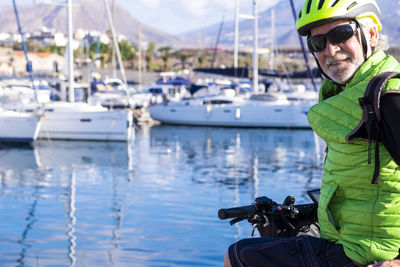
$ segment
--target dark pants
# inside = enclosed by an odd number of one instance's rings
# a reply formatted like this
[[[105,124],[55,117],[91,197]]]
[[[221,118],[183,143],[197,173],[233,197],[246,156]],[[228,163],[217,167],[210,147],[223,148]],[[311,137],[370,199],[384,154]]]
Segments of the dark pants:
[[[288,266],[299,267],[330,266],[350,267],[361,266],[357,264],[345,255],[342,246],[334,244],[323,239],[307,235],[303,235],[289,238],[253,238],[240,240],[229,247],[229,258],[233,267],[252,266],[257,267],[261,266],[264,267],[268,266],[275,267],[284,267]]]

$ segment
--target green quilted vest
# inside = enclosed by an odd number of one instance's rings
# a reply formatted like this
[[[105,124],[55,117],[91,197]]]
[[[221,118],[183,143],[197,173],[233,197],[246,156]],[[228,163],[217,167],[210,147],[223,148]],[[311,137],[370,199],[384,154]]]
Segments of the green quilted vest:
[[[380,177],[378,184],[370,184],[374,169],[374,162],[368,165],[368,143],[364,140],[350,140],[346,141],[346,137],[355,129],[362,119],[362,111],[358,103],[358,99],[363,96],[367,85],[371,78],[379,73],[387,71],[400,71],[400,64],[392,57],[387,55],[382,51],[377,51],[362,65],[353,78],[343,90],[327,79],[323,83],[320,93],[320,102],[311,108],[308,114],[309,122],[313,129],[327,144],[327,151],[322,178],[321,195],[318,210],[318,217],[323,238],[335,243],[343,245],[346,255],[357,262],[366,265],[372,262],[395,258],[400,247],[400,167],[394,162],[384,146],[380,144],[380,158],[381,162]],[[393,89],[400,89],[400,84],[398,80],[390,80],[387,87]],[[372,158],[374,158],[374,150],[372,149]]]

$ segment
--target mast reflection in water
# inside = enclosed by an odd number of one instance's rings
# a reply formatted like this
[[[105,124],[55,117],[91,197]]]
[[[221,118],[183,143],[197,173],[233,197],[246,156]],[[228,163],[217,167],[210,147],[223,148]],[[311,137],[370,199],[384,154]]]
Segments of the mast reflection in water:
[[[265,195],[279,202],[292,193],[300,204],[309,201],[305,194],[306,190],[319,187],[324,146],[310,130],[287,131],[283,130],[193,127],[175,126],[140,127],[133,144],[93,142],[38,141],[31,147],[1,147],[0,152],[0,266],[197,266],[221,266],[228,245],[238,239],[251,236],[252,227],[244,222],[231,227],[227,221],[219,221],[217,214],[218,208],[249,204],[258,196]]]

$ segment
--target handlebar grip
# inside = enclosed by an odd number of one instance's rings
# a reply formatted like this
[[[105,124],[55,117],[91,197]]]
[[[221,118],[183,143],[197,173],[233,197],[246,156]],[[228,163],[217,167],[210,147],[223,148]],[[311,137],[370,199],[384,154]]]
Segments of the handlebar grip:
[[[231,208],[225,209],[221,209],[218,211],[218,215],[219,219],[224,220],[224,219],[240,217],[252,217],[257,213],[258,209],[256,205],[247,205],[249,206],[244,206]]]

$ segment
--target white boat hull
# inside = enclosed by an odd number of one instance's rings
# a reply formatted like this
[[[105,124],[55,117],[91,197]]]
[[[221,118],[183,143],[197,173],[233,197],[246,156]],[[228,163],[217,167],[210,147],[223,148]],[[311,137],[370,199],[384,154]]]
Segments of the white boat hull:
[[[10,111],[1,111],[0,118],[0,142],[9,142],[28,143],[33,141],[37,139],[39,132],[41,124],[40,116],[29,113],[25,113]]]
[[[52,102],[41,106],[44,116],[39,134],[39,138],[44,139],[82,140],[103,141],[131,141],[133,128],[132,125],[132,113],[128,110],[108,110],[100,106],[95,106],[84,103]]]
[[[311,105],[302,104],[294,105],[241,105],[237,106],[233,105],[216,105],[182,106],[162,105],[163,104],[149,107],[150,114],[152,118],[161,122],[169,124],[190,125],[215,126],[246,127],[261,127],[284,128],[310,128],[307,118],[307,112]]]

